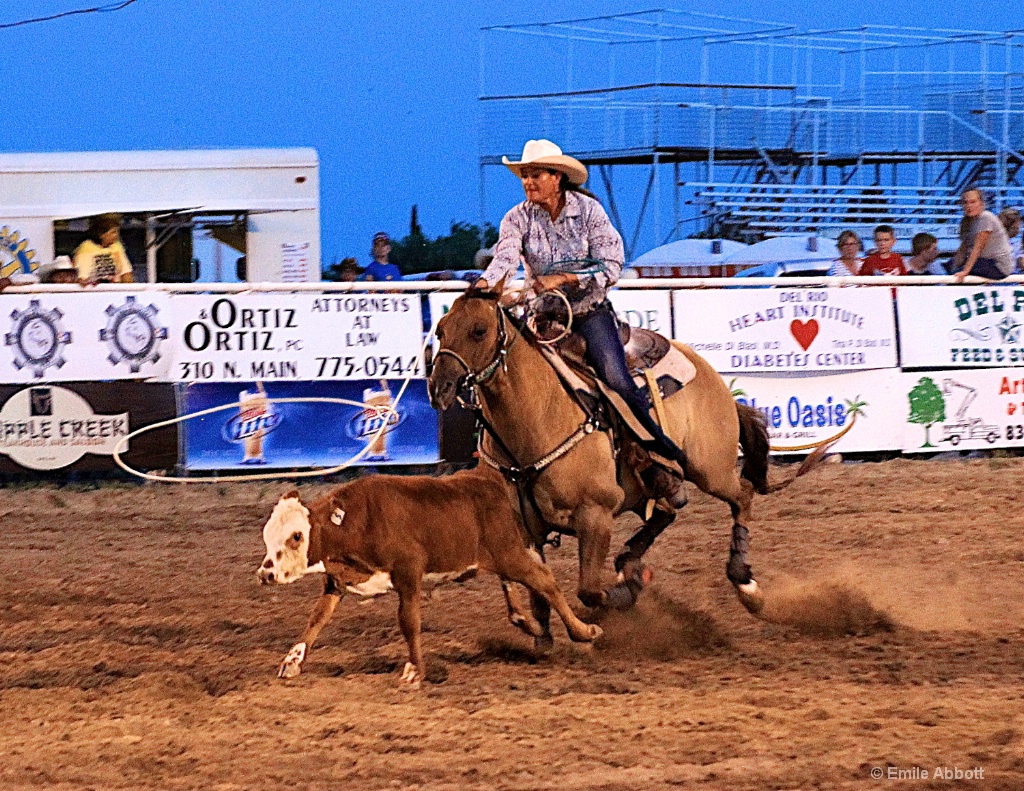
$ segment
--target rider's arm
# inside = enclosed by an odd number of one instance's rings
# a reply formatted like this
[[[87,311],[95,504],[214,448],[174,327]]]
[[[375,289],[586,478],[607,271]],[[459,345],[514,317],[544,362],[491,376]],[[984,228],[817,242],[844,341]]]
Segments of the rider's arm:
[[[507,213],[500,224],[498,241],[494,249],[494,258],[482,274],[477,286],[483,281],[487,287],[492,287],[504,277],[512,278],[515,274],[522,256],[523,240],[527,226],[526,216],[521,203]]]
[[[589,210],[586,217],[586,228],[590,258],[600,263],[602,269],[595,273],[585,273],[578,276],[580,287],[586,290],[595,287],[602,290],[611,287],[619,280],[624,263],[624,248],[622,238],[599,203],[591,200],[587,202]]]

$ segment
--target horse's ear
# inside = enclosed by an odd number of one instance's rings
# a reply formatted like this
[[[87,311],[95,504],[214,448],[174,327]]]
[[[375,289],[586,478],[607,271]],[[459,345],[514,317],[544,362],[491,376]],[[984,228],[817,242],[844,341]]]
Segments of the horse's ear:
[[[508,276],[507,272],[506,274],[501,277],[501,278],[490,290],[491,293],[501,296],[504,292],[505,288],[505,282]]]

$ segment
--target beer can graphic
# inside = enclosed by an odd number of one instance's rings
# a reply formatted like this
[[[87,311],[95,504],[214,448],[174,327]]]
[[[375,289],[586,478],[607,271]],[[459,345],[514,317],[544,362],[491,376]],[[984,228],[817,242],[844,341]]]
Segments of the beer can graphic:
[[[365,406],[359,417],[357,432],[359,437],[370,446],[364,458],[373,461],[385,461],[389,459],[387,451],[388,433],[399,423],[399,417],[396,411],[392,410],[392,396],[387,380],[381,380],[380,389],[366,388],[363,393],[363,402]]]
[[[239,393],[239,412],[226,425],[224,431],[225,436],[229,441],[241,444],[243,456],[240,463],[248,465],[261,465],[267,463],[264,452],[265,437],[281,423],[281,415],[273,409],[263,385],[259,382],[254,390],[244,390]]]

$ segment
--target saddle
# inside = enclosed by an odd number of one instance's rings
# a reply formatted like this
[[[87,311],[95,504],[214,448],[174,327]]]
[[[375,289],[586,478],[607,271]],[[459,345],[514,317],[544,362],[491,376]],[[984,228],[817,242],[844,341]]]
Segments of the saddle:
[[[686,355],[659,333],[619,323],[619,330],[626,354],[627,365],[638,387],[646,393],[655,407],[655,418],[665,431],[669,431],[661,401],[677,393],[696,376],[696,368]],[[598,405],[607,405],[614,415],[615,423],[626,426],[631,434],[643,442],[652,440],[650,433],[639,423],[626,403],[618,394],[600,380],[585,361],[586,344],[582,336],[572,333],[555,345],[539,347],[569,391],[575,394],[578,400]],[[678,463],[654,453],[649,453],[650,461],[666,468],[681,479],[684,477]],[[632,465],[638,460],[633,452]]]

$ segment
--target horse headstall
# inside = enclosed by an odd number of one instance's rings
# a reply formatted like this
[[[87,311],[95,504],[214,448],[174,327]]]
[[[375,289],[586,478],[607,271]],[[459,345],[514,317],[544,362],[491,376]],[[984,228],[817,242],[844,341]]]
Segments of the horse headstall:
[[[496,305],[497,325],[497,338],[495,355],[490,362],[479,371],[474,371],[462,356],[453,350],[446,348],[439,348],[433,359],[434,364],[442,356],[446,355],[451,357],[463,368],[465,372],[456,383],[456,391],[473,390],[478,386],[487,383],[495,374],[499,367],[507,373],[507,355],[517,335],[508,336],[506,321],[512,322],[513,326],[518,326],[500,305]],[[460,398],[460,403],[466,407],[470,407]]]

